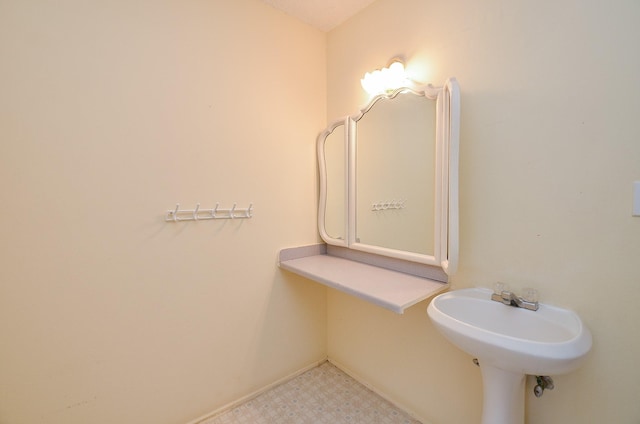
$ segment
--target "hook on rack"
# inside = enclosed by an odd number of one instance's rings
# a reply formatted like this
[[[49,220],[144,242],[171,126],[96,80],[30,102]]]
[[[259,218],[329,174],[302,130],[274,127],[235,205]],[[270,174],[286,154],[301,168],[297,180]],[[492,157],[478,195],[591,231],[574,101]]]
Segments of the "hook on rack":
[[[245,208],[238,208],[236,203],[229,209],[220,208],[218,202],[214,209],[200,209],[200,203],[197,203],[194,209],[185,210],[180,208],[178,203],[174,209],[166,211],[165,221],[170,222],[216,219],[237,219],[235,218],[245,219],[252,218],[253,214],[253,203],[250,203],[249,207]]]
[[[198,220],[198,212],[200,205],[200,203],[198,203],[195,208],[193,212],[193,220]]]

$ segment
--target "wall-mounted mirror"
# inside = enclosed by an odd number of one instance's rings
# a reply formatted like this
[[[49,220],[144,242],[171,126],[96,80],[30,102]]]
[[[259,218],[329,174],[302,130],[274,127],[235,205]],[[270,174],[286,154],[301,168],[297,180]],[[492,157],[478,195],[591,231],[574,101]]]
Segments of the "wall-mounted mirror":
[[[426,86],[418,89],[402,88],[387,94],[377,96],[364,108],[357,113],[335,122],[319,135],[317,144],[320,174],[319,231],[325,243],[377,254],[441,267],[448,275],[454,271],[457,263],[458,219],[458,194],[459,89],[455,79],[451,78],[441,87]]]

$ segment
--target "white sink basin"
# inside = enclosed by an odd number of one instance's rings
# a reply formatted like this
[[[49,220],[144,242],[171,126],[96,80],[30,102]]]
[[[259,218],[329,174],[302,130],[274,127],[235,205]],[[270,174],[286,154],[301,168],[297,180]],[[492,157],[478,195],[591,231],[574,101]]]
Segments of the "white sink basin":
[[[492,291],[484,289],[463,289],[442,294],[433,299],[428,308],[428,314],[438,330],[451,342],[459,348],[480,360],[509,371],[535,375],[547,375],[567,373],[579,367],[591,347],[592,341],[590,332],[575,313],[569,310],[541,304],[537,312],[504,305],[490,299]]]
[[[478,359],[482,373],[484,390],[483,423],[498,424],[524,423],[524,383],[526,374],[546,376],[571,372],[581,365],[592,345],[591,334],[576,314],[569,310],[541,304],[537,312],[510,306],[491,300],[492,290],[475,288],[452,291],[437,296],[430,302],[427,311],[436,328],[454,345]]]

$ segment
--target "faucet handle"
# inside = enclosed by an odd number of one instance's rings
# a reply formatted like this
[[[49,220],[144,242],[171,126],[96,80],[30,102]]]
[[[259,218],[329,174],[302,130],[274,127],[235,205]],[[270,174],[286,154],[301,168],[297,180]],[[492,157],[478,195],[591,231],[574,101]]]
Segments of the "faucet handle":
[[[523,291],[523,299],[527,302],[534,303],[538,302],[538,292],[536,289],[530,288],[524,288]]]
[[[503,292],[508,291],[509,291],[509,287],[508,284],[500,282],[496,282],[493,286],[493,290],[495,294],[502,295]]]

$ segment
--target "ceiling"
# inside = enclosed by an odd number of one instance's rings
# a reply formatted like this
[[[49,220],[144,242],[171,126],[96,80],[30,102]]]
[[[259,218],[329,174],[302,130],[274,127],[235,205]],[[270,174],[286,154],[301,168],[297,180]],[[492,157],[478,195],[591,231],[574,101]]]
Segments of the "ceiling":
[[[306,23],[323,31],[329,31],[375,1],[376,0],[261,0],[264,2]]]

